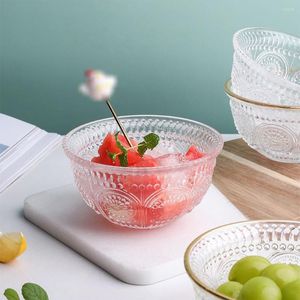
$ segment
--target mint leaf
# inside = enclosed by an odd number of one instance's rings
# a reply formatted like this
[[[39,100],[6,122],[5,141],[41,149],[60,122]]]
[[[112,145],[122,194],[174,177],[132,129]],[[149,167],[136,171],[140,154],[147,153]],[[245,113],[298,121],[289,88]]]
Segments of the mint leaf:
[[[147,150],[148,149],[146,143],[142,142],[138,144],[138,153],[141,155],[139,156],[143,156]]]
[[[121,153],[112,153],[108,151],[107,152],[107,153],[112,160],[115,161],[118,156],[120,163],[121,166],[128,166],[128,149],[134,149],[136,146],[128,148],[125,148],[118,138],[119,133],[118,131],[115,135],[115,139],[117,147],[120,149]],[[159,142],[159,136],[153,133],[147,134],[149,135],[144,136],[144,141],[140,143],[137,145],[137,150],[140,156],[143,156],[148,149],[152,149],[151,150],[155,148]]]
[[[107,155],[115,162],[117,157],[117,153],[114,153],[107,150]]]
[[[14,289],[9,288],[5,290],[4,295],[7,299],[8,300],[20,300],[20,299],[17,293]]]
[[[22,290],[22,294],[25,300],[49,300],[48,296],[44,289],[38,285],[33,283],[27,283],[23,285]]]
[[[151,149],[151,150],[153,149],[158,145],[159,141],[159,136],[153,133],[150,133],[144,137],[144,141],[138,144],[138,152],[142,157],[146,151],[146,150]]]
[[[116,144],[117,146],[122,152],[127,153],[127,150],[120,141],[118,137],[119,133],[118,131],[115,135]]]
[[[117,146],[122,152],[120,155],[118,155],[121,167],[122,166],[128,166],[128,162],[127,155],[128,151],[127,150],[122,144],[118,138],[118,136],[119,132],[118,131],[115,135],[116,144]]]
[[[152,149],[151,150],[155,148],[158,144],[160,139],[158,135],[153,133],[151,133],[147,135],[144,138],[144,139],[147,144],[148,149]]]
[[[128,166],[128,164],[127,153],[123,153],[118,156],[119,157],[120,165],[123,166]]]

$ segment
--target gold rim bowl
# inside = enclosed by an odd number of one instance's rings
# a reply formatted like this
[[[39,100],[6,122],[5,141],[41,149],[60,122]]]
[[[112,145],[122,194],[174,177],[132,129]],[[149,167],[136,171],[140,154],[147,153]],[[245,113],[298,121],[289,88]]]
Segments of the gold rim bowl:
[[[224,85],[224,90],[227,95],[233,100],[250,104],[257,106],[273,109],[293,110],[300,110],[300,105],[291,106],[287,105],[280,105],[268,103],[262,101],[250,99],[239,95],[235,93],[232,89],[232,83],[230,79],[226,81]],[[299,102],[300,104],[300,100],[299,98]]]
[[[267,223],[271,224],[282,223],[300,226],[300,221],[280,220],[273,220],[256,220],[237,222],[219,226],[205,232],[196,238],[190,243],[185,252],[184,257],[184,263],[185,269],[188,275],[193,282],[195,284],[210,294],[215,296],[220,299],[227,300],[234,300],[234,299],[223,295],[219,293],[215,290],[211,288],[202,281],[193,271],[190,262],[190,256],[196,244],[197,244],[211,234],[217,232],[221,229],[229,229],[239,225],[247,225],[263,223]]]

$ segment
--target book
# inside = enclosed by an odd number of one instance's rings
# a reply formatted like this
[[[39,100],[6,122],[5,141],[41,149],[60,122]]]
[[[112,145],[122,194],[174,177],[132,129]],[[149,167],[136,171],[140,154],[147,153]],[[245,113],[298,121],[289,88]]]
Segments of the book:
[[[61,141],[61,135],[54,133],[49,133],[33,125],[18,119],[0,113],[0,193],[2,192],[39,161],[52,151]]]

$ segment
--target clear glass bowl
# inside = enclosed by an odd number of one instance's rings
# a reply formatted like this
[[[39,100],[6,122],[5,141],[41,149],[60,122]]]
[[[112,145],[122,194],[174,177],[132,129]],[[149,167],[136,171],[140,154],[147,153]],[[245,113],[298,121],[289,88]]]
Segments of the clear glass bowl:
[[[231,110],[236,128],[242,137],[249,146],[262,154],[272,160],[289,163],[300,163],[300,106],[272,105],[242,97],[232,91],[231,81],[227,81],[224,88],[226,93],[229,97]]]
[[[163,226],[182,215],[192,210],[201,200],[211,183],[216,158],[223,146],[223,141],[221,136],[217,131],[206,125],[195,121],[175,117],[143,115],[141,116],[125,116],[120,118],[122,123],[129,135],[139,141],[149,132],[154,132],[160,136],[160,142],[156,154],[174,153],[179,152],[183,153],[193,144],[206,154],[205,157],[192,161],[188,161],[170,166],[148,167],[121,167],[104,165],[91,162],[91,158],[97,155],[98,148],[107,133],[118,131],[116,123],[112,118],[101,120],[86,124],[74,129],[64,137],[63,146],[65,152],[71,162],[76,184],[84,200],[96,213],[100,214],[111,222],[122,226],[139,229],[149,229]]]
[[[265,257],[273,263],[288,263],[300,265],[300,222],[269,220],[259,220],[255,221],[240,222],[219,227],[203,234],[197,238],[190,244],[185,253],[184,261],[186,270],[189,276],[192,280],[196,295],[197,300],[205,300],[232,299],[216,292],[217,287],[228,280],[228,275],[231,268],[236,261],[246,256],[253,255],[257,255]]]
[[[295,37],[290,35],[261,28],[245,28],[235,33],[233,39],[234,52],[232,72],[231,76],[233,89],[235,93],[251,99],[258,99],[264,102],[273,104],[300,105],[300,38]]]

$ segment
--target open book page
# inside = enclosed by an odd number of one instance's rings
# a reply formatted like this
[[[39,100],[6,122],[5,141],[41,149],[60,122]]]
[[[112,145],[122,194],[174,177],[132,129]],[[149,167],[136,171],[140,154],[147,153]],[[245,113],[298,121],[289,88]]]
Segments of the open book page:
[[[59,142],[61,138],[60,135],[53,133],[49,133],[33,125],[6,115],[0,113],[0,193],[42,158],[48,154]]]
[[[14,118],[0,113],[0,155],[4,153],[3,152],[17,143],[28,134],[35,128],[35,126],[30,124]]]

